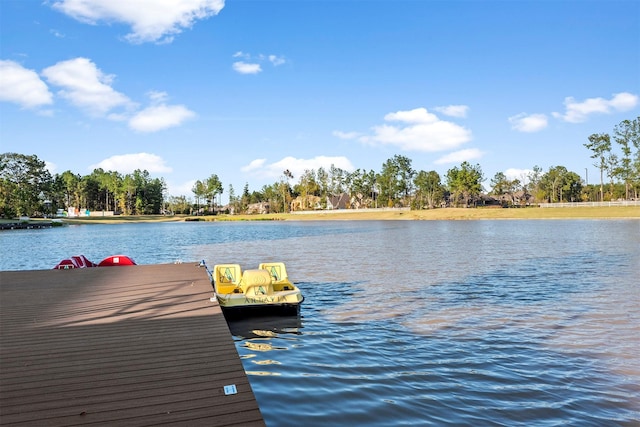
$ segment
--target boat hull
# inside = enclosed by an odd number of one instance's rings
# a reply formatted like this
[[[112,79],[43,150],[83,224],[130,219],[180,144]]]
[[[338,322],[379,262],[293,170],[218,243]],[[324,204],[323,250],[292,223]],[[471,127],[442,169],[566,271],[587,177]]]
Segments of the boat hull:
[[[224,313],[243,313],[266,314],[275,313],[295,315],[299,314],[300,306],[304,299],[298,289],[269,295],[251,296],[240,294],[216,294],[216,297]]]
[[[287,317],[300,315],[300,304],[271,304],[267,305],[243,305],[228,307],[220,305],[222,311],[226,318],[231,319],[238,319],[252,317],[277,316],[285,316]]]

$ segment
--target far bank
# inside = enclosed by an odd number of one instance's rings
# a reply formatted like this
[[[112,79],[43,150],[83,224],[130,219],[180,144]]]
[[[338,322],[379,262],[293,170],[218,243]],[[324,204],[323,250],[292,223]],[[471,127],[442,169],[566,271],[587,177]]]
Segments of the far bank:
[[[609,207],[538,208],[447,208],[427,210],[382,209],[361,211],[356,210],[308,211],[289,213],[262,214],[248,215],[219,215],[199,216],[177,215],[172,216],[162,215],[91,217],[65,218],[63,222],[69,224],[88,224],[158,222],[181,221],[303,221],[326,220],[355,221],[378,220],[508,220],[563,219],[640,219],[640,207],[633,206],[629,207]]]

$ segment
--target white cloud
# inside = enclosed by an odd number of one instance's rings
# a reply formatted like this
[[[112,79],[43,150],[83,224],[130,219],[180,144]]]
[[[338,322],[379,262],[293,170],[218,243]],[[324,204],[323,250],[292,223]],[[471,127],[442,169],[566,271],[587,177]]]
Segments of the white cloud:
[[[433,113],[429,113],[426,108],[416,108],[416,109],[405,111],[399,111],[385,115],[384,119],[388,121],[397,121],[411,123],[422,123],[424,124],[437,122],[438,120],[437,116]]]
[[[111,87],[115,76],[105,74],[88,58],[75,58],[55,64],[42,70],[42,74],[50,84],[61,87],[57,94],[90,115],[107,118],[116,121],[128,121],[131,129],[141,132],[154,132],[176,126],[195,116],[194,112],[182,105],[167,105],[168,96],[166,92],[152,91],[148,93],[150,106],[134,113],[137,105],[126,96]],[[25,68],[13,61],[0,60],[0,101],[12,102],[20,105],[24,108],[35,108],[53,103],[53,96],[46,85],[38,76],[36,72]],[[51,111],[44,111],[40,114],[51,114]]]
[[[542,114],[534,114],[528,115],[525,113],[520,113],[519,115],[513,116],[508,119],[512,126],[512,129],[522,132],[536,132],[546,128],[548,124],[548,120],[546,115]]]
[[[357,132],[349,132],[337,131],[333,131],[332,134],[338,138],[348,140],[355,139],[361,136],[361,134]]]
[[[609,100],[602,98],[589,98],[582,102],[578,102],[572,97],[565,98],[564,102],[566,110],[564,114],[554,112],[553,116],[564,121],[572,123],[578,123],[586,121],[591,114],[610,114],[617,111],[627,111],[637,106],[640,98],[637,95],[626,92],[615,94]]]
[[[247,165],[241,168],[242,173],[243,172],[249,172],[253,171],[258,170],[263,166],[266,161],[266,159],[256,159],[252,161]]]
[[[442,157],[434,162],[436,164],[463,163],[462,162],[481,158],[484,153],[479,150],[480,149],[466,149],[450,153]]]
[[[168,99],[168,95],[166,92],[162,91],[151,91],[147,93],[147,95],[152,103],[156,105],[163,103]]]
[[[279,57],[275,55],[269,55],[268,58],[269,62],[271,62],[274,66],[278,66],[283,64],[287,61],[282,57]]]
[[[19,105],[23,108],[30,109],[52,104],[53,102],[53,96],[46,85],[40,78],[36,72],[25,68],[16,62],[8,60],[0,60],[0,101],[11,102]]]
[[[273,66],[276,67],[286,63],[286,59],[284,57],[271,54],[267,55],[261,54],[255,55],[237,50],[232,56],[234,58],[241,58],[241,61],[237,61],[232,64],[232,68],[237,72],[241,74],[257,74],[263,71],[262,64],[269,63]]]
[[[168,96],[166,92],[152,91],[148,93],[151,105],[133,115],[129,120],[129,127],[139,132],[154,132],[181,125],[183,122],[196,116],[196,114],[182,105],[166,105],[166,101],[168,100]]]
[[[48,32],[58,38],[65,38],[65,35],[59,31],[55,29],[52,29]]]
[[[89,167],[89,170],[93,170],[97,168],[101,168],[106,171],[116,171],[125,174],[132,173],[135,169],[146,170],[150,173],[167,173],[172,172],[172,168],[165,165],[165,161],[159,156],[152,154],[143,152],[143,153],[128,154],[122,155],[115,155]]]
[[[527,182],[529,174],[533,173],[533,170],[529,169],[525,169],[509,168],[504,173],[507,179],[513,180],[516,179],[520,180],[521,184]]]
[[[256,74],[262,71],[260,64],[254,63],[247,63],[243,61],[234,62],[232,66],[235,71],[241,74]]]
[[[91,115],[103,115],[117,107],[130,107],[134,104],[124,95],[116,91],[111,87],[114,77],[103,73],[92,61],[86,58],[77,58],[60,62],[43,70],[42,73],[51,84],[62,87],[58,94],[80,108],[86,109]]]
[[[116,22],[131,25],[132,32],[124,37],[132,43],[157,42],[162,43],[170,43],[175,35],[181,33],[183,29],[192,27],[196,21],[206,19],[219,13],[223,8],[225,4],[224,0],[144,0],[126,1],[104,0],[54,0],[52,6],[63,13],[79,21],[94,25],[102,21],[109,23]]]
[[[294,181],[297,181],[299,177],[303,174],[305,170],[317,170],[321,167],[328,171],[331,167],[331,165],[350,172],[356,169],[348,158],[341,156],[334,157],[328,156],[319,156],[309,159],[300,159],[289,156],[282,159],[274,163],[266,164],[266,159],[258,159],[253,161],[248,165],[242,168],[243,171],[252,173],[256,176],[263,178],[277,179],[282,176],[284,170],[289,170],[294,176]]]
[[[168,95],[162,91],[149,91],[148,96],[151,104],[147,108],[137,111],[138,106],[125,95],[111,88],[115,76],[105,74],[89,59],[82,57],[60,62],[43,70],[42,74],[50,84],[61,87],[57,94],[91,115],[117,121],[128,121],[130,128],[140,132],[153,132],[177,126],[189,119],[195,117],[195,113],[182,105],[167,105]],[[46,85],[34,71],[26,69],[16,62],[0,59],[0,101],[14,102],[25,108],[34,108],[53,103],[53,96]],[[50,115],[51,111],[42,110],[38,113]]]
[[[167,194],[174,196],[186,196],[187,200],[191,200],[191,198],[194,195],[192,191],[196,181],[195,179],[178,184],[176,184],[170,181],[167,181]]]
[[[434,110],[440,112],[445,115],[453,117],[466,118],[469,107],[465,105],[451,105],[449,106],[442,106],[434,108]]]
[[[433,152],[454,149],[471,140],[471,132],[467,129],[454,123],[439,119],[435,114],[428,112],[424,107],[411,110],[389,113],[383,118],[387,121],[401,122],[401,125],[389,125],[385,124],[373,127],[374,135],[360,137],[359,140],[364,143],[390,145],[396,146],[405,151],[414,151]]]
[[[163,105],[151,106],[138,112],[129,120],[129,127],[140,132],[154,132],[181,125],[185,121],[195,116],[195,113],[191,111],[182,105]]]

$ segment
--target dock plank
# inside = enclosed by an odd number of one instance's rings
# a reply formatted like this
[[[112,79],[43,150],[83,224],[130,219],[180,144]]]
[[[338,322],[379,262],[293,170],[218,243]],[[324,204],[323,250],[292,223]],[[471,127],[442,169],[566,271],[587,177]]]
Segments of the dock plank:
[[[148,425],[264,426],[264,422],[218,303],[210,301],[212,291],[206,272],[194,263],[46,271],[0,272],[0,425],[44,425],[48,426],[99,425],[141,426]],[[225,395],[224,385],[236,385],[237,394]]]

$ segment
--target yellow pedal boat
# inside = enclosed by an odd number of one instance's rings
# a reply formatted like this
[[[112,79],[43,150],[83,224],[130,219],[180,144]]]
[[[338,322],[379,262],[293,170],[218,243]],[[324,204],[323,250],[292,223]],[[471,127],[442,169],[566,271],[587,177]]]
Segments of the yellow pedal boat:
[[[299,314],[300,305],[304,299],[299,289],[289,280],[284,262],[273,262],[271,263],[261,263],[257,269],[248,269],[243,272],[239,264],[219,264],[214,266],[213,275],[213,284],[215,295],[221,307],[226,314],[233,312],[260,312],[266,314]]]

